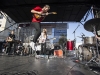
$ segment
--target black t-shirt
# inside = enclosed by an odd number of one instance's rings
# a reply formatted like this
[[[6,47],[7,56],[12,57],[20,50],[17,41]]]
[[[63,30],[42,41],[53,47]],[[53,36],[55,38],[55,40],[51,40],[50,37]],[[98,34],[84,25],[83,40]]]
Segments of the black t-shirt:
[[[13,39],[14,41],[15,39],[15,34],[9,34],[9,37]]]

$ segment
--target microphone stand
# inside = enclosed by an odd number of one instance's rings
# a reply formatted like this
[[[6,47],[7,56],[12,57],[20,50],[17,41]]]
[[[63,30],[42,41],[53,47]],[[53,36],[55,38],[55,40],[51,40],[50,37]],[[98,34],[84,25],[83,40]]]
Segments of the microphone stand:
[[[76,46],[76,40],[75,33],[78,28],[80,25],[78,25],[75,30],[74,30],[72,34],[74,34],[74,43],[75,55],[76,58],[76,54],[77,53],[76,49],[77,51]]]

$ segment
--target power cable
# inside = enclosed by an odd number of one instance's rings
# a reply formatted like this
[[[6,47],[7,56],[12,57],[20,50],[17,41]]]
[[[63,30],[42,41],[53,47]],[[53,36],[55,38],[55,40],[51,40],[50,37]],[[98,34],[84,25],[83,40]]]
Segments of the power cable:
[[[69,74],[71,71],[77,64],[76,64],[72,66],[68,72],[67,75],[69,75]]]

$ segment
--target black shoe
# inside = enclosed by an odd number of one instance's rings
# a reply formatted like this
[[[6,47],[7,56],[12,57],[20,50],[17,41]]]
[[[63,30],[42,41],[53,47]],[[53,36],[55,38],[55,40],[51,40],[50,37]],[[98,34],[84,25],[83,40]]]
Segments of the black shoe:
[[[12,53],[8,53],[8,55],[14,55]]]

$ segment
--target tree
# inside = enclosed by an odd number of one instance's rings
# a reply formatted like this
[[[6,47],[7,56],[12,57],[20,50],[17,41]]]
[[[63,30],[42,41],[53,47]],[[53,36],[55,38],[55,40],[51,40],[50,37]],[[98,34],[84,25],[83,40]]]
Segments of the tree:
[[[63,48],[65,44],[66,44],[67,40],[66,36],[63,34],[62,34],[59,39],[59,46],[60,44]]]

